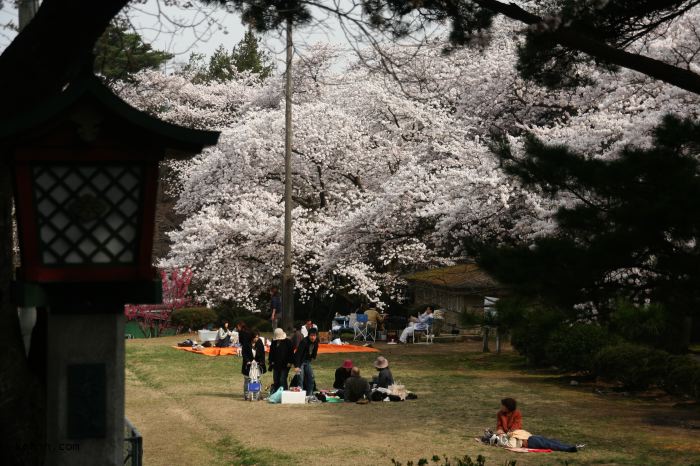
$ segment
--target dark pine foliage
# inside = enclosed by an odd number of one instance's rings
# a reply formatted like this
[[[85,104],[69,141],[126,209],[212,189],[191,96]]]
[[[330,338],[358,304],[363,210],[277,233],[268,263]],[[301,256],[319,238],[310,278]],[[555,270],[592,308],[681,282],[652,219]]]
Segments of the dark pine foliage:
[[[555,234],[535,240],[534,244],[505,247],[479,247],[479,260],[482,266],[521,295],[530,297],[560,309],[572,309],[576,303],[593,302],[602,322],[606,322],[621,299],[640,302],[646,299],[659,304],[682,326],[681,318],[697,314],[700,304],[700,129],[700,123],[667,116],[656,130],[653,145],[650,149],[627,147],[613,160],[589,159],[562,146],[547,146],[533,137],[527,140],[525,158],[516,159],[505,145],[499,150],[506,171],[520,179],[524,185],[552,196],[567,196],[573,201],[558,210],[556,216],[557,228]]]

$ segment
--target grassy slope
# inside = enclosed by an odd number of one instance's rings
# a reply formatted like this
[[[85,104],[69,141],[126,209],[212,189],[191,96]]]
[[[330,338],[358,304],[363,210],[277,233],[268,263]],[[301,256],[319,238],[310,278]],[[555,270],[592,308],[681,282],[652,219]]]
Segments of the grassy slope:
[[[597,395],[590,386],[571,387],[555,375],[534,372],[524,369],[521,359],[509,352],[500,356],[478,353],[478,343],[394,346],[379,346],[390,362],[395,378],[420,396],[416,401],[395,403],[289,406],[244,402],[241,397],[240,357],[206,357],[169,348],[185,336],[127,341],[127,415],[144,435],[144,457],[146,465],[200,464],[219,465],[259,464],[390,465],[392,457],[404,463],[434,454],[455,456],[484,454],[488,465],[501,465],[508,459],[517,459],[518,464],[621,464],[639,465],[700,464],[700,441],[695,430],[681,428],[675,420],[681,415],[688,419],[700,419],[698,407],[683,411],[673,407],[673,401]],[[492,425],[501,397],[512,396],[520,401],[526,430],[572,443],[585,442],[589,448],[577,454],[519,455],[477,444],[473,438]],[[321,355],[315,367],[318,387],[330,387],[334,370],[347,355]],[[349,355],[369,377],[374,353]],[[270,383],[270,375],[265,375],[264,383]]]

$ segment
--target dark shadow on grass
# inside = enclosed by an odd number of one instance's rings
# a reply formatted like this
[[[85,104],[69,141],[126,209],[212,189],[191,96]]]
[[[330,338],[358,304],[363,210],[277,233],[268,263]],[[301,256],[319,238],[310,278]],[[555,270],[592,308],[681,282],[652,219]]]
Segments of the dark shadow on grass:
[[[663,413],[661,414],[656,414],[643,418],[642,421],[647,424],[655,426],[700,430],[700,418],[685,419],[677,416],[678,413],[671,413],[676,415],[669,415],[668,413]]]

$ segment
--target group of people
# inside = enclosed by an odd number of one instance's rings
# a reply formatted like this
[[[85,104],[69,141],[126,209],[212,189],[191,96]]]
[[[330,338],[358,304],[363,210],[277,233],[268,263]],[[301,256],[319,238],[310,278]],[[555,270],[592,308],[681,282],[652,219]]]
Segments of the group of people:
[[[315,389],[315,377],[312,363],[317,357],[319,344],[318,337],[318,329],[311,321],[307,321],[289,338],[282,328],[275,328],[267,359],[265,355],[265,346],[258,330],[248,328],[244,322],[238,322],[233,330],[229,330],[229,322],[224,322],[220,330],[219,340],[224,344],[230,343],[234,334],[241,347],[242,363],[241,371],[244,378],[243,395],[245,399],[249,399],[248,387],[252,380],[271,370],[273,377],[272,392],[281,387],[286,391],[289,387],[289,378],[291,370],[298,379],[298,385],[308,396],[312,396]],[[337,394],[347,401],[372,400],[383,399],[385,390],[394,383],[388,360],[380,355],[373,364],[377,372],[371,383],[360,375],[360,368],[353,366],[352,360],[347,360],[336,370],[333,388],[337,390]]]
[[[293,367],[295,375],[299,376],[299,385],[307,396],[312,396],[315,389],[315,377],[312,364],[318,353],[318,329],[310,320],[296,330],[290,339],[282,328],[275,328],[266,365],[265,346],[258,330],[249,329],[244,322],[238,322],[233,330],[229,330],[228,322],[224,322],[220,330],[219,340],[224,344],[230,344],[234,334],[241,346],[243,359],[241,371],[244,377],[244,399],[248,399],[248,390],[251,378],[271,370],[273,374],[272,391],[282,388],[287,391],[290,371]],[[503,398],[497,416],[496,430],[487,430],[481,440],[486,443],[507,447],[534,449],[547,449],[555,451],[576,452],[586,445],[571,445],[531,433],[523,429],[523,420],[514,398]],[[366,402],[383,400],[390,386],[394,385],[394,378],[389,366],[389,362],[384,356],[378,356],[373,364],[377,373],[370,381],[361,376],[360,368],[355,366],[350,359],[345,360],[341,366],[336,369],[333,387],[338,395],[348,402]],[[423,315],[432,315],[432,308],[427,308]],[[253,367],[257,374],[252,374]]]
[[[235,328],[241,348],[242,364],[241,371],[244,377],[244,399],[248,399],[248,388],[251,380],[269,371],[273,372],[273,391],[282,386],[285,391],[288,387],[289,374],[293,367],[295,375],[299,375],[299,384],[308,396],[312,396],[315,385],[315,381],[312,363],[316,358],[318,351],[318,329],[308,320],[307,323],[295,332],[290,340],[282,328],[275,328],[269,350],[267,361],[265,355],[265,346],[258,330],[248,328],[244,322],[237,323]],[[221,327],[227,329],[229,323],[225,322]],[[251,370],[257,371],[251,375]]]
[[[486,431],[484,436],[481,440],[482,442],[500,446],[513,448],[544,449],[555,451],[572,452],[576,452],[585,446],[584,444],[571,445],[555,440],[532,434],[523,429],[522,414],[517,408],[517,403],[515,399],[511,398],[506,398],[501,400],[501,406],[497,414],[497,424],[495,433],[491,430]]]
[[[372,400],[377,401],[383,399],[385,395],[382,389],[386,390],[392,385],[394,385],[394,380],[390,369],[388,360],[384,356],[380,356],[374,361],[373,365],[377,373],[372,379],[371,387],[369,381],[361,376],[360,368],[353,365],[352,360],[345,360],[341,366],[336,369],[333,387],[338,395],[348,402],[357,402],[366,400],[367,403]]]

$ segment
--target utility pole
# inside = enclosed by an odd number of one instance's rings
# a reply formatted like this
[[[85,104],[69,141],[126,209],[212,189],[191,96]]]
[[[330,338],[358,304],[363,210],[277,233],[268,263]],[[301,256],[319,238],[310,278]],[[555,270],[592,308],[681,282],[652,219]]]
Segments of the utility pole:
[[[284,235],[284,261],[282,277],[282,292],[283,322],[284,328],[288,328],[294,324],[294,279],[292,273],[292,244],[291,240],[292,232],[292,177],[291,166],[292,144],[292,63],[293,53],[292,30],[292,21],[290,17],[286,21],[286,67],[285,104],[285,208]]]

